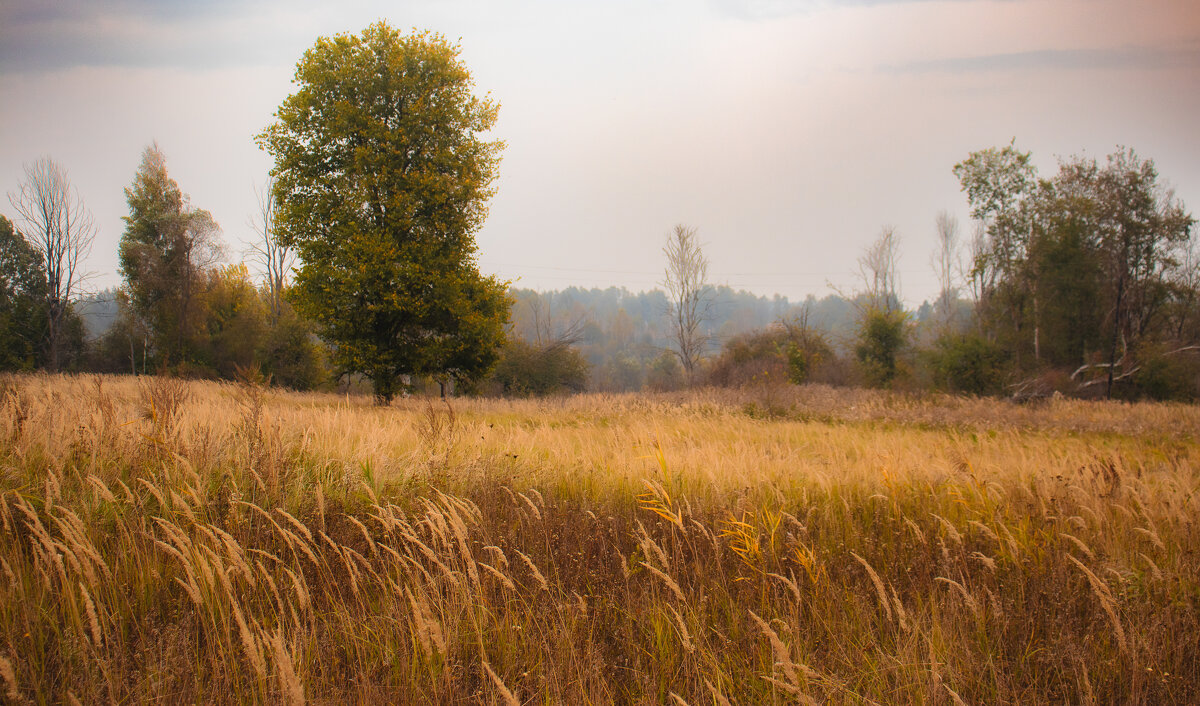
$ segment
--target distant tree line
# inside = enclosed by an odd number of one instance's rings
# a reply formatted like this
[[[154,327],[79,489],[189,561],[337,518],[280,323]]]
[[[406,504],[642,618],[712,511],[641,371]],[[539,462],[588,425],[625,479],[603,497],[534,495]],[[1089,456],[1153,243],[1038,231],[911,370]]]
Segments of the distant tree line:
[[[697,249],[687,255],[699,277],[688,283],[692,294],[703,292],[704,314],[684,325],[676,289],[635,295],[619,289],[541,293],[516,291],[512,334],[524,346],[562,345],[547,331],[572,330],[569,349],[556,351],[557,358],[575,355],[580,364],[538,367],[540,359],[526,355],[513,364],[531,374],[569,369],[572,382],[558,388],[540,382],[538,390],[577,389],[586,366],[590,390],[672,389],[689,384],[736,386],[814,382],[1034,399],[1055,394],[1130,399],[1200,400],[1200,253],[1193,216],[1160,180],[1154,163],[1123,147],[1104,159],[1063,159],[1052,178],[1038,177],[1030,156],[1012,145],[974,152],[953,168],[971,207],[974,236],[963,243],[955,219],[942,212],[935,221],[937,245],[931,261],[940,285],[937,297],[911,312],[902,308],[898,282],[899,235],[885,227],[859,258],[860,289],[797,304],[740,293],[704,282],[707,263]],[[681,248],[695,247],[692,230],[680,227],[667,237],[668,285],[682,261]]]
[[[938,248],[931,258],[941,286],[936,299],[908,312],[900,304],[897,266],[901,241],[886,227],[859,259],[860,288],[796,302],[705,283],[704,315],[696,320],[695,371],[689,376],[677,349],[678,322],[667,291],[632,292],[625,289],[509,290],[506,335],[486,373],[460,385],[460,393],[537,395],[585,391],[671,390],[694,385],[746,386],[811,382],[1031,398],[1051,395],[1196,400],[1200,395],[1200,256],[1192,217],[1159,181],[1153,163],[1123,149],[1104,160],[1066,160],[1049,180],[1036,177],[1029,156],[1010,146],[973,153],[955,168],[972,209],[974,235],[962,243],[955,220],[942,213],[936,221]],[[124,287],[74,299],[60,317],[57,366],[51,360],[49,299],[43,254],[5,219],[0,220],[0,325],[5,332],[0,362],[5,369],[54,369],[144,373],[165,369],[190,376],[229,377],[255,366],[285,386],[307,388],[351,381],[333,361],[336,348],[293,308],[289,270],[279,267],[255,284],[246,265],[218,265],[221,248],[211,216],[191,206],[167,172],[161,153],[152,145],[127,193],[131,208],[121,246]],[[434,377],[413,376],[409,386]]]
[[[886,226],[860,256],[858,288],[797,302],[739,292],[710,282],[697,229],[681,224],[666,236],[663,288],[636,294],[620,288],[533,292],[478,273],[474,234],[483,222],[502,143],[481,138],[495,123],[497,105],[471,96],[471,76],[458,60],[459,48],[432,34],[404,36],[380,22],[361,33],[320,39],[296,67],[298,88],[258,140],[277,159],[253,225],[257,238],[246,263],[228,264],[220,228],[209,212],[194,206],[170,174],[158,146],[148,146],[125,194],[129,209],[119,247],[121,287],[85,295],[85,263],[96,228],[63,168],[47,158],[33,163],[9,197],[14,220],[0,215],[0,370],[91,371],[224,378],[253,374],[293,388],[367,384],[381,402],[420,388],[479,394],[534,395],[594,391],[671,390],[694,385],[771,386],[812,382],[1030,398],[1052,395],[1193,400],[1200,398],[1200,254],[1192,216],[1160,180],[1153,162],[1123,148],[1103,159],[1062,159],[1055,174],[1042,178],[1015,144],[972,153],[953,168],[971,209],[973,233],[962,239],[955,219],[943,213],[935,220],[937,247],[930,260],[939,282],[938,296],[913,311],[903,308],[899,282],[900,235]]]
[[[1056,383],[1071,391],[1113,396],[1196,397],[1195,378],[1200,329],[1197,324],[1197,270],[1195,221],[1182,204],[1159,180],[1154,163],[1123,147],[1104,160],[1077,158],[1062,161],[1054,177],[1039,178],[1028,155],[1011,146],[974,153],[955,167],[978,227],[967,281],[975,300],[973,328],[961,333],[960,342],[976,337],[971,344],[1006,360],[1016,384],[1037,383],[1053,373],[1066,373],[1069,380]]]

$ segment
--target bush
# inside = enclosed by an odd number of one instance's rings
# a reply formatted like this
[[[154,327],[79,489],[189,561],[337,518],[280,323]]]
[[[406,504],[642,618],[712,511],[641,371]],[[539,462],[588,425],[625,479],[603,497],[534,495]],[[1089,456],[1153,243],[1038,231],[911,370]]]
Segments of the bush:
[[[236,378],[238,369],[248,369],[258,361],[259,352],[271,332],[267,309],[260,294],[251,282],[246,265],[233,265],[212,270],[204,274],[204,286],[200,297],[203,308],[202,329],[191,346],[194,359],[181,361],[181,371],[191,365],[194,374],[203,377]]]
[[[684,386],[685,380],[684,371],[675,353],[668,351],[663,351],[651,364],[646,376],[646,385],[653,391],[671,391],[680,389]]]
[[[930,364],[935,384],[945,391],[977,395],[990,395],[1002,392],[1009,360],[1008,352],[995,343],[976,333],[945,334],[938,338],[930,355]]]
[[[580,392],[585,389],[588,375],[588,363],[577,350],[567,345],[555,344],[539,347],[520,340],[510,341],[501,349],[499,361],[490,376],[504,394],[541,396],[561,392]]]
[[[1147,351],[1141,356],[1143,361],[1139,370],[1133,377],[1134,396],[1148,398],[1156,400],[1190,402],[1200,399],[1200,352],[1194,351],[1171,352],[1160,349]]]
[[[731,338],[713,364],[709,376],[709,383],[720,386],[737,387],[768,380],[798,384],[815,381],[828,382],[829,373],[837,358],[823,335],[805,327],[776,326],[769,329]]]
[[[898,356],[907,339],[907,317],[903,311],[872,308],[865,312],[860,323],[859,340],[855,348],[856,357],[862,369],[865,381],[872,386],[881,387],[889,387],[899,374]]]
[[[331,378],[330,372],[327,368],[324,348],[314,335],[308,322],[298,317],[290,307],[285,307],[278,322],[268,331],[258,355],[263,372],[269,375],[274,384],[298,390],[308,390],[320,386]]]

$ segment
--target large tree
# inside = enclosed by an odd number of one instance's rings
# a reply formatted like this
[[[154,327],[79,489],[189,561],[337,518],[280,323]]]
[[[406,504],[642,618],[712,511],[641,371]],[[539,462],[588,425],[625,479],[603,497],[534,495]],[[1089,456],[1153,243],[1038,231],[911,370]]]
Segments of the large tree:
[[[1006,146],[974,152],[952,168],[971,204],[971,215],[980,228],[970,275],[972,287],[979,297],[977,315],[991,336],[1007,334],[1019,337],[1029,327],[1026,314],[1031,286],[1024,265],[1029,244],[1030,230],[1028,205],[1038,186],[1037,174],[1029,153],[1017,150],[1015,140]],[[1004,338],[1000,343],[1020,352],[1014,340]]]
[[[1180,322],[1191,299],[1186,271],[1187,246],[1195,219],[1160,181],[1153,161],[1140,158],[1131,150],[1120,148],[1103,162],[1076,157],[1060,161],[1059,171],[1052,179],[1037,179],[1028,155],[1010,147],[973,153],[954,170],[988,239],[975,261],[975,276],[980,277],[979,321],[989,337],[1013,353],[1019,367],[1032,371],[1044,366],[1071,366],[1081,387],[1100,387],[1110,396],[1115,383],[1133,380],[1151,358],[1191,350],[1195,342],[1181,335]]]
[[[1157,170],[1152,160],[1142,160],[1130,149],[1123,148],[1108,156],[1104,168],[1097,168],[1094,161],[1076,163],[1095,204],[1095,236],[1099,258],[1106,282],[1104,297],[1108,306],[1109,332],[1106,395],[1110,396],[1117,372],[1131,374],[1141,361],[1132,360],[1143,338],[1152,332],[1168,301],[1170,272],[1179,265],[1178,256],[1189,238],[1194,220],[1170,190],[1158,182]]]
[[[197,337],[202,335],[203,313],[199,307],[207,270],[218,262],[222,253],[218,227],[208,211],[193,208],[175,180],[168,175],[164,155],[155,144],[146,148],[132,186],[125,190],[130,212],[125,218],[126,228],[119,245],[120,269],[124,277],[132,316],[150,331],[157,362],[161,365],[177,365],[193,362],[198,344]]]
[[[295,275],[294,297],[301,312],[319,325],[321,334],[335,346],[335,359],[342,371],[368,374],[380,401],[387,402],[400,390],[403,376],[431,375],[440,380],[475,378],[494,365],[508,313],[505,283],[478,274],[475,235],[484,220],[503,143],[483,138],[495,123],[498,107],[492,100],[474,97],[472,76],[459,59],[459,48],[438,35],[418,33],[406,36],[379,22],[360,33],[319,39],[299,62],[294,79],[298,89],[279,106],[277,120],[260,135],[260,144],[275,157],[276,241],[297,250],[301,263]]]

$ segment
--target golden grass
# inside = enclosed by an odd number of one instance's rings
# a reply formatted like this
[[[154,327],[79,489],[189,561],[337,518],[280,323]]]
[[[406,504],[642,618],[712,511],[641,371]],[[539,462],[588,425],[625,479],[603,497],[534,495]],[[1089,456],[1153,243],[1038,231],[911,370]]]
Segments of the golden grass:
[[[1185,703],[1200,700],[1200,529],[1200,411],[1193,406],[1050,401],[1037,407],[945,397],[917,397],[813,387],[650,396],[585,396],[539,401],[405,399],[383,410],[362,399],[156,379],[30,376],[0,381],[0,681],[12,702],[401,703]]]

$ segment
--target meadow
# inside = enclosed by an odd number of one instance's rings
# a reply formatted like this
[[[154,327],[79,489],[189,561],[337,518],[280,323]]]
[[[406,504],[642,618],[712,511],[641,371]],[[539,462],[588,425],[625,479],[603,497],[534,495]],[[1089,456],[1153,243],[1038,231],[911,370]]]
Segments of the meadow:
[[[817,386],[522,400],[405,398],[380,409],[369,398],[279,391],[252,381],[236,384],[153,378],[37,375],[0,380],[0,692],[9,703],[362,703],[813,704],[1194,703],[1200,701],[1200,407],[1051,400],[1035,404],[835,389]]]

